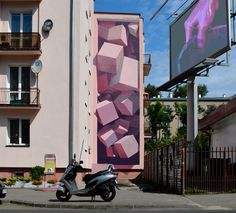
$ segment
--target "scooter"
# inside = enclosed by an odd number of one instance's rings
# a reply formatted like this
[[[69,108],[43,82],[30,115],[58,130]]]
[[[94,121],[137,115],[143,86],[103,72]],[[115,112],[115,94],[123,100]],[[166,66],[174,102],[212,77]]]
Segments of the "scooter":
[[[95,200],[95,196],[98,195],[105,201],[107,202],[111,201],[115,198],[116,194],[116,190],[115,188],[119,189],[118,184],[116,180],[117,176],[118,175],[114,173],[112,165],[109,165],[107,170],[96,172],[98,173],[92,174],[87,174],[83,177],[83,181],[84,181],[86,185],[84,189],[78,189],[75,179],[77,175],[77,172],[82,171],[83,171],[83,167],[80,165],[84,163],[81,161],[78,163],[75,159],[75,155],[74,157],[67,167],[61,179],[60,180],[60,184],[56,192],[56,196],[59,201],[68,201],[71,197],[72,195],[81,196],[91,196],[93,202]]]
[[[4,184],[0,183],[0,198],[5,198],[7,193],[7,189],[6,189]]]

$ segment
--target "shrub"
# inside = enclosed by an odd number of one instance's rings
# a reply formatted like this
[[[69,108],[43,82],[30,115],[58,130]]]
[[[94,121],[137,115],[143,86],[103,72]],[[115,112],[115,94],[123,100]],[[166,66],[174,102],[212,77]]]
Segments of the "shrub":
[[[7,178],[0,178],[1,183],[2,182],[6,182]]]
[[[7,180],[5,184],[8,186],[11,186],[16,184],[16,181],[19,179],[15,178],[11,178],[7,179]]]
[[[50,179],[46,181],[48,182],[46,183],[51,184],[55,184],[57,180],[54,179]]]
[[[30,173],[30,175],[33,181],[35,181],[33,180],[39,181],[41,180],[44,173],[44,167],[38,166],[34,166],[36,167],[31,168]]]
[[[37,186],[42,184],[42,180],[33,180],[32,183],[33,185],[37,185]]]
[[[31,178],[29,177],[24,177],[23,180],[25,183],[29,183],[31,180]]]

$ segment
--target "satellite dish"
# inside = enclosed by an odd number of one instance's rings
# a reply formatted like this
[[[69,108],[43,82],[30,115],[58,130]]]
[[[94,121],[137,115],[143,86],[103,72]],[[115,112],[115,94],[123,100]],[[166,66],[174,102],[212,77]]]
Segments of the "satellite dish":
[[[42,67],[42,61],[38,59],[34,61],[31,66],[31,69],[33,73],[37,74],[41,71]]]

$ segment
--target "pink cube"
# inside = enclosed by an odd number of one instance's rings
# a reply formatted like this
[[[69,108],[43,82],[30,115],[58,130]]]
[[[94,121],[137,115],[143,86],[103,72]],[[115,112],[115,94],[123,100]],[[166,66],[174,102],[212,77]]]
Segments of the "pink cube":
[[[115,44],[104,42],[97,55],[97,69],[100,71],[111,73],[119,73],[122,66],[123,61],[124,57],[124,50],[123,46]]]
[[[116,157],[116,155],[115,154],[112,146],[108,147],[106,147],[106,153],[107,157]]]
[[[118,134],[123,136],[124,135],[128,132],[129,128],[129,121],[123,119],[119,119],[115,121],[115,126],[114,128],[116,133],[118,133]]]
[[[106,40],[107,40],[109,29],[108,27],[103,26],[99,26],[98,29],[98,36]]]
[[[111,127],[111,126],[108,125],[108,126],[103,127],[98,133],[98,137],[103,144],[107,147],[109,147],[117,141],[118,139],[115,132]]]
[[[119,25],[109,28],[108,33],[107,41],[111,42],[112,43],[118,44],[123,46],[127,46],[127,38],[126,27],[125,29],[124,25]]]
[[[140,116],[136,115],[134,116],[128,117],[127,120],[129,121],[130,127],[138,129],[140,128]]]
[[[138,37],[138,24],[134,23],[130,23],[128,26],[129,32],[130,34],[136,37]]]
[[[138,91],[139,85],[139,62],[136,60],[131,58],[125,57],[121,68],[111,79],[110,84],[111,87],[121,91],[135,90]]]
[[[97,111],[98,121],[103,125],[105,125],[117,119],[118,117],[118,115],[114,105],[113,102],[111,102],[107,100],[104,101],[97,104],[96,113]]]
[[[129,158],[139,152],[139,147],[138,143],[133,135],[128,135],[118,140],[114,145],[114,146],[120,158]]]
[[[97,82],[98,92],[100,93],[108,89],[109,88],[109,84],[108,75],[107,73],[104,73],[97,76]]]
[[[117,107],[121,114],[125,115],[132,116],[136,113],[139,108],[139,99],[138,95],[134,92],[123,92],[115,99],[114,103],[116,107]]]

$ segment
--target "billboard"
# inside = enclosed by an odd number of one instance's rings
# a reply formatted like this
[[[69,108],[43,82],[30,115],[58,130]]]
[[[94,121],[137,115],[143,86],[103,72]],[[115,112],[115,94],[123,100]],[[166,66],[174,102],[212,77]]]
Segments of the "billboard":
[[[140,59],[140,30],[139,21],[123,21],[114,19],[112,20],[98,20],[98,50],[96,56],[97,95],[96,118],[97,116],[97,164],[109,164],[127,166],[124,168],[131,168],[135,165],[140,165],[140,159],[140,101]]]
[[[194,3],[182,13],[180,17],[175,20],[170,26],[170,78],[171,80],[184,74],[185,77],[192,68],[199,64],[207,58],[215,58],[224,53],[230,49],[229,17],[228,4],[228,0],[199,0],[194,2]]]

